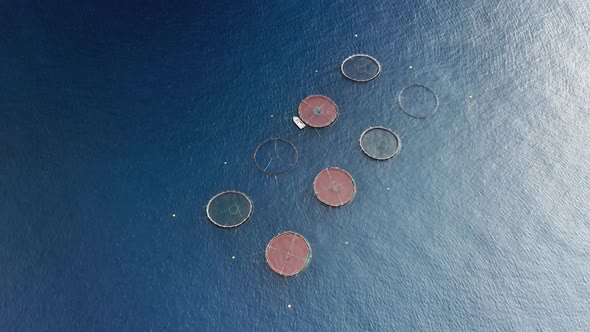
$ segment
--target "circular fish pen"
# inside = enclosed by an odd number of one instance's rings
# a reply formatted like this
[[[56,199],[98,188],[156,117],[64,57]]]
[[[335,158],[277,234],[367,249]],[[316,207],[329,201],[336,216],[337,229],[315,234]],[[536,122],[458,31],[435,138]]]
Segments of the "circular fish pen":
[[[277,235],[271,239],[266,248],[265,253],[266,261],[273,271],[285,277],[295,276],[304,270],[310,263],[312,256],[312,251],[309,242],[301,235],[292,231],[288,231]]]
[[[253,213],[253,201],[245,194],[238,191],[224,191],[213,196],[209,201],[206,208],[207,218],[215,225],[222,228],[234,228],[240,226],[250,219]]]
[[[439,105],[439,101],[437,96],[431,88],[421,84],[413,84],[405,87],[401,90],[398,96],[398,103],[403,112],[412,117],[419,119],[423,119],[431,117],[437,112]]]
[[[294,167],[298,160],[298,151],[293,143],[283,138],[271,138],[261,142],[256,148],[253,157],[256,167],[262,172],[268,175],[276,176],[287,173]]]
[[[358,82],[367,82],[376,78],[381,74],[382,70],[380,63],[373,57],[369,55],[363,54],[355,54],[346,58],[342,63],[340,67],[342,74],[347,78],[353,81]]]
[[[319,173],[314,180],[313,185],[315,196],[323,203],[331,207],[337,207],[342,206],[352,201],[356,193],[356,185],[352,176],[346,171],[337,167],[332,167],[324,170]]]
[[[332,124],[336,119],[338,115],[338,109],[336,104],[328,97],[321,95],[311,95],[304,99],[300,104],[298,110],[299,118],[307,125],[311,127],[318,128],[326,127]]]
[[[359,141],[361,149],[367,156],[373,159],[384,161],[384,160],[388,160],[394,157],[401,151],[402,143],[400,137],[393,131],[391,129],[379,126],[370,127],[361,134]]]

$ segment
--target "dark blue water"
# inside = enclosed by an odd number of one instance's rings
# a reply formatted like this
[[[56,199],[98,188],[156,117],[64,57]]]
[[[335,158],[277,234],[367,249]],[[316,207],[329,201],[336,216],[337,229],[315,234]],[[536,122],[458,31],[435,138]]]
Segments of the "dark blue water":
[[[0,3],[0,331],[216,331],[569,330],[590,330],[590,110],[590,6],[586,0],[540,1],[223,1],[210,3],[169,1],[130,4],[70,1],[59,3],[24,1]],[[314,257],[308,269],[294,279],[281,278],[267,267],[262,252],[271,237],[285,230],[299,231],[312,243]],[[255,202],[255,215],[246,225],[234,230],[218,229],[206,220],[204,206],[212,195],[229,188],[246,192]],[[321,168],[340,166],[354,175],[359,190],[352,204],[336,209],[325,208],[313,195],[311,183]],[[276,179],[257,171],[251,157],[257,144],[272,135],[288,138],[298,146],[300,161],[291,172]],[[339,105],[340,117],[329,129],[299,131],[290,120],[304,96],[320,93],[329,96]],[[365,158],[357,145],[360,133],[372,124],[390,127],[402,136],[403,150],[393,161],[378,163]],[[416,120],[401,112],[396,101],[397,92],[410,83],[425,83],[437,93],[441,107],[431,119]],[[341,60],[353,53],[368,53],[380,60],[384,71],[378,79],[362,85],[347,80],[338,72]]]

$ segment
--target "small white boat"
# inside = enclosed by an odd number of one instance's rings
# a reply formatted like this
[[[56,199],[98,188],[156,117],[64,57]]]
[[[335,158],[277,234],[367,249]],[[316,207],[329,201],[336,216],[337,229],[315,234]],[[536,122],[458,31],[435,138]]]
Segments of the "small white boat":
[[[293,116],[293,121],[297,126],[300,129],[304,129],[306,126],[304,122],[298,117],[297,116]]]

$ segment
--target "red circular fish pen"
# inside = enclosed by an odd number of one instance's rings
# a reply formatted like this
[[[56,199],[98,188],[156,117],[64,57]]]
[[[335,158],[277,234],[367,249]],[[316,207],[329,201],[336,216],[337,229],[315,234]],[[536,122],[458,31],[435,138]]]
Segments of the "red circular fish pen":
[[[276,235],[268,244],[265,253],[267,262],[273,271],[285,277],[297,275],[308,266],[312,257],[312,252],[311,247],[307,240],[302,235],[289,231]]]
[[[328,97],[321,95],[311,95],[306,98],[300,103],[298,111],[299,117],[305,124],[316,128],[327,127],[335,121],[338,115],[338,109],[336,104]]]
[[[326,205],[333,207],[338,207],[346,204],[353,200],[356,193],[356,185],[352,176],[344,170],[337,167],[331,167],[320,172],[316,177],[313,183],[314,191],[317,198]]]

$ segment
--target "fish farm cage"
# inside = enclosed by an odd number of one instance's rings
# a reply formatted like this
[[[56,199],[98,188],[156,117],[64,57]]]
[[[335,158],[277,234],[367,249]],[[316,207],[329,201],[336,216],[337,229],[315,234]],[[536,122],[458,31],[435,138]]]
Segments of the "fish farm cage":
[[[356,195],[356,185],[352,176],[346,171],[337,167],[333,167],[322,170],[314,180],[313,185],[315,196],[323,203],[331,207],[338,207],[350,203]]]
[[[271,239],[266,248],[265,253],[266,261],[272,270],[280,275],[287,277],[294,276],[302,272],[310,263],[312,256],[312,251],[309,242],[300,234],[291,231],[287,231],[279,234]]]
[[[437,111],[439,107],[439,101],[438,97],[432,89],[422,84],[413,84],[404,87],[400,92],[398,96],[398,103],[403,112],[412,117],[419,119],[425,119],[434,115]]]
[[[322,95],[312,95],[305,98],[299,105],[298,110],[299,118],[307,125],[311,127],[318,128],[326,127],[332,124],[338,118],[338,106],[329,98]]]
[[[359,142],[361,149],[368,157],[378,160],[383,161],[391,159],[401,152],[402,144],[400,137],[391,129],[380,126],[374,126],[363,131],[360,137]]]
[[[364,54],[355,54],[346,58],[341,64],[340,68],[343,75],[350,80],[357,82],[368,82],[378,77],[382,71],[381,64],[372,56]]]
[[[247,195],[241,192],[232,190],[226,191],[217,194],[210,199],[206,207],[206,213],[209,220],[215,225],[222,228],[234,228],[240,226],[249,220],[253,213],[253,202]]]
[[[256,167],[262,172],[268,175],[276,176],[284,174],[290,171],[294,167],[298,160],[298,152],[296,147],[291,141],[281,138],[271,138],[261,142],[256,148],[253,157]]]

